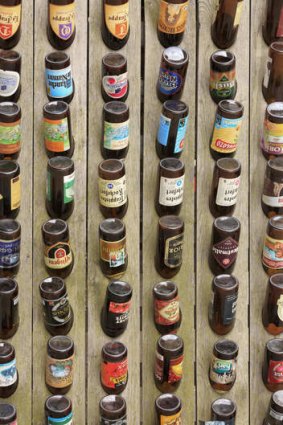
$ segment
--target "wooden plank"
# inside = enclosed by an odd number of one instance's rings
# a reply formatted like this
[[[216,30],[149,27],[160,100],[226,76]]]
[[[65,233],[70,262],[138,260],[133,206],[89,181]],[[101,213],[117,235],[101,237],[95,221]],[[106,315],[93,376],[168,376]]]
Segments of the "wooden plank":
[[[101,59],[109,51],[102,41],[100,32],[101,20],[101,0],[90,1],[89,62],[89,138],[88,161],[88,259],[88,373],[91,378],[88,382],[88,423],[98,422],[99,415],[98,406],[100,398],[105,394],[101,388],[99,376],[102,346],[110,339],[103,332],[100,326],[100,313],[104,300],[108,280],[103,277],[99,265],[99,250],[98,227],[100,222],[103,218],[99,211],[98,196],[98,165],[102,160],[100,152],[100,142],[102,135],[102,119],[103,101],[101,95]],[[140,0],[130,0],[130,21],[131,31],[128,43],[121,51],[128,59],[128,72],[130,84],[130,93],[127,102],[130,109],[130,148],[125,162],[129,200],[129,207],[124,220],[127,231],[127,239],[129,258],[129,265],[123,280],[127,281],[133,286],[133,299],[129,325],[125,333],[118,339],[128,346],[129,374],[129,379],[127,387],[123,395],[126,399],[128,407],[128,423],[138,424],[140,420],[140,393],[139,386],[140,378],[139,361],[140,337],[139,333],[140,325],[139,302],[139,216],[140,206],[139,199],[140,175],[139,171],[140,167],[140,50],[141,42],[140,37],[141,5]]]
[[[208,307],[211,297],[211,282],[213,277],[208,266],[208,255],[210,246],[213,218],[209,213],[208,205],[214,162],[210,155],[209,148],[209,143],[214,121],[216,106],[211,99],[208,88],[209,72],[209,59],[212,53],[217,50],[210,37],[210,29],[217,1],[201,0],[199,4],[199,17],[200,23],[199,46],[198,83],[198,122],[197,151],[197,281],[197,381],[198,419],[210,419],[210,403],[220,396],[210,386],[208,378],[208,371],[214,343],[221,337],[213,333],[208,324]],[[248,380],[249,338],[247,314],[249,291],[248,284],[249,280],[248,271],[248,240],[247,236],[249,229],[247,215],[249,204],[248,194],[249,174],[248,160],[249,96],[248,88],[249,82],[249,2],[244,2],[244,8],[241,19],[237,42],[229,49],[236,55],[238,88],[236,99],[244,104],[245,112],[238,149],[235,157],[242,163],[241,187],[237,205],[234,215],[241,221],[241,236],[237,263],[233,274],[239,279],[240,285],[235,329],[226,337],[238,343],[239,351],[236,382],[233,388],[227,395],[238,404],[237,425],[246,425],[249,412],[249,384]]]
[[[155,138],[157,133],[162,106],[156,95],[156,86],[163,47],[159,44],[156,30],[159,2],[145,0],[145,70],[144,93],[144,151],[143,188],[143,342],[142,346],[143,378],[143,424],[152,423],[154,415],[154,400],[160,394],[155,386],[153,373],[157,340],[159,336],[154,326],[152,310],[152,289],[155,284],[163,279],[156,271],[154,265],[154,259],[156,247],[158,217],[155,211],[154,203],[159,161],[155,151]],[[195,296],[194,289],[194,156],[195,134],[194,122],[195,112],[195,81],[196,37],[196,9],[195,2],[189,2],[189,23],[181,46],[189,53],[189,65],[186,84],[182,98],[190,107],[190,116],[189,129],[182,158],[186,167],[184,202],[180,216],[184,219],[185,227],[184,261],[180,271],[173,280],[178,284],[183,316],[183,321],[178,334],[184,339],[185,347],[184,378],[177,392],[184,403],[182,421],[186,424],[193,424],[195,415],[194,360],[195,356],[194,303]]]
[[[70,232],[70,238],[75,257],[75,263],[73,271],[66,281],[70,302],[74,310],[75,321],[70,336],[74,339],[76,354],[75,360],[76,367],[73,387],[68,394],[72,400],[75,418],[77,423],[85,423],[85,309],[86,301],[85,297],[86,289],[86,223],[86,117],[87,95],[86,89],[87,71],[87,3],[83,0],[76,0],[77,14],[76,20],[77,26],[77,33],[73,45],[68,49],[71,59],[72,70],[76,89],[74,98],[71,104],[72,126],[76,144],[74,156],[76,174],[75,209],[72,216],[68,221]],[[48,101],[46,96],[44,76],[44,61],[45,55],[54,50],[49,44],[45,30],[47,23],[47,5],[45,0],[36,1],[35,10],[35,59],[34,72],[35,76],[34,87],[35,91],[34,106],[34,234],[33,285],[34,292],[33,301],[33,399],[33,422],[39,425],[44,423],[44,401],[49,394],[45,386],[44,370],[46,354],[46,346],[49,336],[44,328],[38,287],[40,282],[47,274],[44,267],[43,258],[43,247],[41,235],[41,226],[48,217],[45,208],[45,185],[47,157],[44,150],[42,127],[42,107]]]

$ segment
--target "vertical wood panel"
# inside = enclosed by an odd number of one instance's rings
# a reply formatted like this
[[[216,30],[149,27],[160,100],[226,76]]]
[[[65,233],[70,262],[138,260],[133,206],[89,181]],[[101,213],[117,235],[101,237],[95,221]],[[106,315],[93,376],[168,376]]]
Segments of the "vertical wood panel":
[[[200,0],[199,5],[199,17],[200,21],[199,44],[198,93],[197,188],[197,265],[197,378],[198,418],[208,420],[210,416],[210,404],[220,396],[209,386],[208,371],[214,343],[221,337],[213,333],[208,324],[208,307],[211,297],[211,284],[213,276],[209,269],[208,262],[208,255],[210,246],[213,218],[209,212],[209,201],[214,163],[209,151],[209,143],[214,121],[216,106],[210,98],[209,89],[209,59],[211,54],[217,50],[211,39],[210,30],[217,2],[213,0]],[[248,365],[249,358],[248,305],[249,284],[248,265],[248,223],[247,214],[249,206],[248,192],[249,174],[248,164],[249,144],[248,127],[249,119],[249,93],[247,89],[249,84],[249,2],[244,1],[244,8],[241,19],[237,41],[230,49],[236,56],[236,60],[238,88],[236,99],[243,103],[245,111],[243,124],[237,152],[235,156],[242,163],[241,186],[236,209],[234,214],[241,222],[241,234],[238,259],[233,274],[239,279],[240,285],[236,321],[234,330],[225,337],[233,340],[239,344],[239,352],[236,383],[231,391],[225,394],[238,404],[237,425],[247,425],[249,406]]]
[[[73,158],[76,172],[75,207],[73,214],[68,221],[70,233],[70,241],[75,255],[75,263],[72,273],[66,280],[70,302],[74,310],[74,324],[70,335],[73,339],[75,344],[75,370],[73,387],[68,394],[73,402],[75,420],[79,423],[85,423],[85,329],[86,253],[86,120],[87,94],[86,90],[87,70],[87,4],[85,0],[76,0],[76,14],[77,32],[73,45],[67,50],[71,58],[72,71],[75,84],[75,96],[70,106],[72,118],[72,128],[76,144]],[[46,347],[49,336],[44,328],[38,287],[41,280],[47,276],[44,266],[43,255],[43,245],[41,235],[41,226],[48,217],[45,208],[45,188],[47,157],[44,150],[42,123],[42,107],[48,100],[46,95],[44,75],[45,67],[44,59],[46,55],[54,50],[49,44],[46,33],[47,17],[47,1],[39,0],[35,2],[35,75],[34,86],[35,92],[34,103],[34,228],[33,291],[34,289],[33,304],[34,308],[33,329],[33,418],[35,425],[42,425],[44,421],[44,401],[49,394],[45,386],[45,369]]]
[[[156,86],[163,47],[159,43],[157,36],[158,1],[145,0],[145,60],[144,125],[143,214],[143,341],[142,345],[143,377],[143,424],[153,424],[154,410],[154,400],[159,394],[154,383],[154,366],[156,345],[159,335],[154,326],[152,306],[152,288],[158,282],[164,280],[155,270],[154,261],[156,247],[158,218],[154,204],[159,160],[155,150],[155,142],[162,105],[159,101],[156,94]],[[184,406],[182,419],[185,424],[193,424],[195,416],[194,361],[195,353],[194,309],[194,160],[195,130],[194,126],[195,108],[195,75],[196,43],[196,7],[195,2],[189,1],[189,23],[181,46],[189,53],[189,65],[186,84],[182,98],[189,106],[190,110],[189,129],[185,144],[185,148],[181,158],[185,163],[186,169],[184,203],[180,215],[185,221],[185,242],[183,256],[184,261],[180,272],[172,280],[178,284],[183,318],[182,324],[178,334],[184,339],[185,347],[184,378],[176,394],[183,400]]]
[[[110,339],[103,332],[100,325],[100,312],[104,301],[108,280],[102,275],[99,265],[99,248],[98,227],[103,218],[99,211],[98,192],[98,165],[102,160],[100,152],[100,143],[102,135],[102,120],[103,100],[101,96],[101,58],[110,51],[103,43],[100,32],[101,20],[101,0],[90,1],[89,56],[89,121],[88,144],[88,377],[88,410],[87,415],[89,424],[99,424],[99,413],[98,406],[100,398],[105,395],[100,384],[100,366],[102,346]],[[133,297],[129,323],[126,332],[118,338],[122,342],[128,347],[129,373],[129,379],[127,387],[123,395],[127,401],[128,411],[128,424],[138,424],[140,420],[140,395],[139,384],[140,380],[139,357],[140,340],[139,287],[140,283],[139,272],[139,246],[140,176],[139,170],[140,166],[140,59],[141,41],[140,37],[141,13],[141,0],[130,0],[130,35],[128,43],[120,52],[128,59],[128,72],[130,84],[130,90],[127,102],[130,110],[130,147],[125,162],[129,204],[127,213],[123,220],[126,226],[129,261],[127,272],[122,279],[129,282],[133,288]]]

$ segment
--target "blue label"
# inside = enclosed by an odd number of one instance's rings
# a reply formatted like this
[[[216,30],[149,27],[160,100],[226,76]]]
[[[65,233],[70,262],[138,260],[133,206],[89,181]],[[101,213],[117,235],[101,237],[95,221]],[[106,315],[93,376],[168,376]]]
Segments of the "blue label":
[[[182,151],[184,147],[184,141],[186,133],[188,121],[188,117],[184,117],[186,118],[181,118],[179,121],[176,140],[175,146],[174,153],[177,153],[182,152]]]
[[[73,93],[73,83],[72,79],[71,66],[60,70],[54,70],[46,69],[45,76],[46,77],[47,93],[50,97],[59,98],[63,98],[69,96]]]
[[[60,418],[53,418],[49,416],[48,417],[48,425],[55,425],[59,424],[64,425],[72,425],[73,423],[72,419],[73,417],[73,413],[71,412],[68,416]]]
[[[164,94],[168,95],[172,95],[176,93],[181,89],[183,80],[181,76],[177,72],[169,71],[163,68],[160,68],[159,79],[159,90]]]
[[[216,117],[215,124],[215,128],[218,129],[233,129],[238,127],[242,120],[242,118],[233,119],[229,118],[222,117],[221,115],[217,114]]]
[[[167,146],[170,129],[171,123],[171,119],[161,114],[160,119],[159,128],[157,138],[158,143],[164,146]]]
[[[16,360],[15,359],[11,361],[11,362],[3,364],[0,365],[0,387],[7,387],[14,384],[16,382],[17,378]]]
[[[10,241],[0,240],[0,268],[3,267],[10,267],[14,266],[18,264],[20,260],[20,238],[17,239],[13,241]]]

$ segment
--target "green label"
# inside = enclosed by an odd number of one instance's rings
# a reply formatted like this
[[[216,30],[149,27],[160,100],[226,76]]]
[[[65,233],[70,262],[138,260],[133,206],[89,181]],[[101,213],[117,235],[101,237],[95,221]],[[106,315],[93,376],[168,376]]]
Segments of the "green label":
[[[75,172],[73,172],[73,173],[67,176],[64,176],[64,204],[72,202],[74,199],[74,188],[75,176]]]
[[[5,126],[0,124],[0,143],[10,145],[19,143],[21,139],[21,129],[20,124],[10,124],[9,126]]]
[[[44,119],[44,133],[45,143],[47,150],[54,152],[63,152],[69,150],[70,148],[69,132],[68,125],[68,118],[63,119],[54,121],[46,119]]]

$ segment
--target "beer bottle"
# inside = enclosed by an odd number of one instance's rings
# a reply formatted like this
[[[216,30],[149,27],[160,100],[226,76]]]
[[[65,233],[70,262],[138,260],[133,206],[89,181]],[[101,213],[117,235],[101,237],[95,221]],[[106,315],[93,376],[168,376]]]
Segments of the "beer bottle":
[[[160,3],[158,25],[158,37],[161,44],[165,47],[176,46],[181,43],[183,38],[187,20],[188,14],[189,0],[161,0]]]
[[[0,49],[11,49],[17,45],[20,39],[21,29],[22,0],[0,0]]]
[[[215,20],[212,26],[211,33],[213,41],[218,48],[222,49],[226,49],[233,45],[236,39],[239,27],[240,20],[243,7],[243,0],[219,0],[219,4]]]
[[[103,21],[101,31],[103,40],[107,47],[113,50],[118,50],[125,46],[128,40],[129,36],[129,0],[103,0]]]
[[[76,32],[75,19],[75,0],[49,0],[49,7],[48,14],[49,12],[48,22],[47,33],[50,44],[56,49],[61,50],[68,48],[73,42],[75,37]]]

